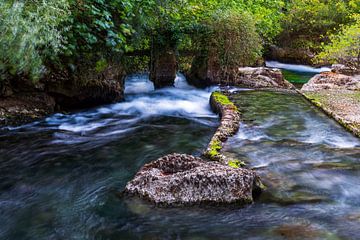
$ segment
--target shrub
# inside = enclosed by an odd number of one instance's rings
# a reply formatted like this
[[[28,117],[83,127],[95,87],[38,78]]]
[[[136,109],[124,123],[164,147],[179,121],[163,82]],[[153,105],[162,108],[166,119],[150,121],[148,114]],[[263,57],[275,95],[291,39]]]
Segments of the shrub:
[[[332,63],[341,63],[354,68],[360,69],[360,18],[358,15],[357,20],[354,24],[342,27],[341,31],[339,33],[333,34],[329,36],[330,42],[329,44],[323,46],[321,53],[317,56],[316,61],[326,61]]]
[[[228,78],[235,73],[239,66],[254,65],[262,54],[262,42],[260,37],[256,30],[256,29],[252,15],[246,12],[226,11],[215,15],[214,19],[209,23],[210,33],[208,36],[208,41],[213,52],[214,50],[219,59],[222,77]]]
[[[59,53],[64,46],[65,40],[59,27],[69,14],[67,0],[31,1],[10,1],[6,0],[0,2],[0,74],[0,78],[4,79],[9,75],[25,75],[35,80],[40,77],[45,70],[44,63],[48,58],[51,59]]]

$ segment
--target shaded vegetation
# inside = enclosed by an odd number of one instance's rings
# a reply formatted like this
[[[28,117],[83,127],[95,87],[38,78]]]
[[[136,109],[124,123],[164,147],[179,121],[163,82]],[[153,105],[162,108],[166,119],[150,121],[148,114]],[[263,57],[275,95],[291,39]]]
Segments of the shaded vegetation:
[[[283,45],[320,52],[320,58],[332,62],[352,62],[358,55],[358,31],[359,21],[353,16],[360,12],[360,4],[358,0],[344,1],[308,0],[304,1],[296,0],[285,1],[279,0],[226,1],[222,0],[177,0],[173,1],[165,0],[115,0],[109,1],[101,0],[89,1],[65,0],[33,1],[5,0],[0,3],[0,76],[2,80],[21,76],[29,79],[36,80],[56,70],[56,72],[66,69],[68,72],[78,74],[77,69],[84,65],[99,72],[103,71],[114,62],[123,65],[128,72],[148,69],[149,58],[142,56],[127,57],[128,53],[139,51],[149,51],[153,45],[154,39],[158,42],[175,42],[174,48],[178,51],[215,53],[225,78],[237,66],[254,65],[263,56],[263,48],[275,42]],[[189,57],[182,57],[179,66],[184,70],[190,69],[192,58],[190,54]]]

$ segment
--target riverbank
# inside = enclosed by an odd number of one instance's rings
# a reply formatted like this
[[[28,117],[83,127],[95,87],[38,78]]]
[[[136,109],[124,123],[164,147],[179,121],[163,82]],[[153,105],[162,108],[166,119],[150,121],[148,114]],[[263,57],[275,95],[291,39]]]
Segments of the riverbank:
[[[145,164],[175,151],[200,157],[219,125],[219,117],[210,110],[209,99],[213,89],[194,89],[183,80],[176,85],[182,88],[168,88],[155,90],[147,75],[140,75],[127,78],[124,102],[104,106],[70,114],[56,114],[38,122],[19,127],[0,130],[0,201],[1,239],[49,239],[53,238],[68,239],[77,236],[82,239],[92,236],[101,239],[162,239],[173,238],[190,239],[194,237],[208,239],[280,239],[285,229],[291,234],[299,236],[308,229],[321,233],[329,233],[344,238],[359,237],[358,215],[359,195],[358,191],[360,146],[359,141],[296,94],[260,91],[241,91],[231,95],[230,100],[237,103],[242,114],[240,128],[236,135],[229,139],[222,150],[223,155],[232,152],[229,157],[238,159],[247,163],[247,168],[254,168],[264,181],[271,195],[264,193],[252,204],[245,207],[238,205],[209,207],[201,206],[174,208],[159,208],[150,203],[133,199],[119,198],[118,194]]]
[[[360,137],[360,91],[340,90],[323,90],[321,91],[312,92],[310,91],[302,91],[301,94],[307,99],[315,105],[321,109],[328,115],[334,119],[345,128],[352,133],[358,137]]]
[[[339,68],[338,64],[334,66],[331,72],[324,72],[313,77],[308,83],[304,85],[299,93],[312,103],[324,111],[329,116],[336,120],[341,125],[356,136],[360,137],[360,76],[352,73],[348,71],[344,71],[345,67]]]

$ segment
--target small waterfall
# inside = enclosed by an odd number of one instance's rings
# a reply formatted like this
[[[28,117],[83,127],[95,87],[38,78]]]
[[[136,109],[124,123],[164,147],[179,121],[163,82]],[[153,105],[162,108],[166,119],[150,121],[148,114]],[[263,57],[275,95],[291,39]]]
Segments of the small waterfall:
[[[328,67],[323,67],[317,68],[305,65],[290,64],[282,63],[275,61],[266,61],[266,66],[272,68],[277,68],[281,69],[286,70],[297,72],[312,73],[319,73],[329,71],[331,71],[332,70]]]

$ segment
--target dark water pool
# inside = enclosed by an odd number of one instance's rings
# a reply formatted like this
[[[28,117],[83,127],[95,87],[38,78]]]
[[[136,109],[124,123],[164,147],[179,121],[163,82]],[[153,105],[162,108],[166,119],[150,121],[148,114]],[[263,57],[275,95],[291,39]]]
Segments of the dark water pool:
[[[119,193],[142,165],[165,154],[173,152],[200,154],[210,139],[218,123],[218,118],[210,111],[208,100],[211,90],[199,90],[191,88],[180,78],[177,87],[154,91],[144,75],[130,77],[127,82],[127,98],[125,102],[67,115],[58,114],[39,122],[20,127],[0,130],[0,239],[186,239],[297,239],[317,239],[358,239],[360,227],[360,163],[359,141],[296,95],[250,91],[239,92],[234,98],[241,108],[245,122],[236,136],[231,139],[226,147],[226,153],[245,160],[249,166],[258,169],[269,189],[255,204],[245,207],[201,207],[168,209],[160,208],[132,199],[120,198]]]

